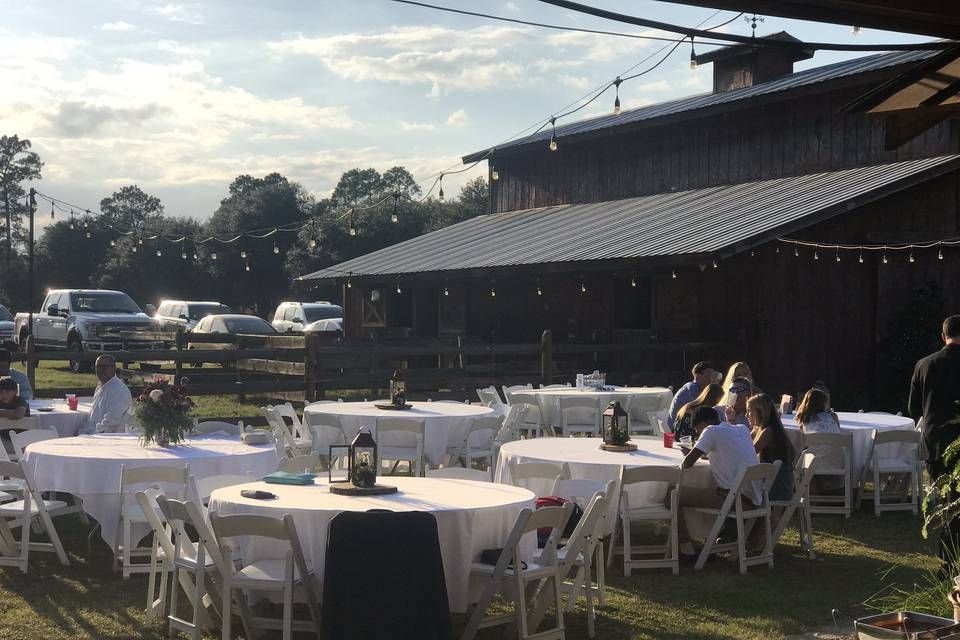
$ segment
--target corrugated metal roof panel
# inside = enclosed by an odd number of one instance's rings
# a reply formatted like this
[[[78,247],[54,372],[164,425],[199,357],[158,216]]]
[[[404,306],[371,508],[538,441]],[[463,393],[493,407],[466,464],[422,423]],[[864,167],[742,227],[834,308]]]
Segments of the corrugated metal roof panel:
[[[686,255],[716,252],[759,236],[768,235],[787,225],[803,224],[805,217],[813,223],[815,215],[886,188],[899,189],[960,165],[960,154],[761,181],[658,194],[597,203],[563,205],[482,216],[409,240],[302,277],[306,279],[342,278],[345,274],[390,276],[402,274],[568,262]]]
[[[905,51],[863,57],[801,71],[767,82],[737,90],[715,94],[702,94],[624,111],[619,115],[605,115],[556,126],[557,139],[599,130],[616,127],[680,113],[765,96],[822,82],[843,78],[862,73],[880,70],[905,63],[918,62],[936,54],[936,51]],[[551,130],[547,126],[543,131],[529,138],[516,140],[496,146],[499,151],[523,145],[550,140]],[[464,162],[472,162],[485,156],[489,149],[485,149],[463,157]]]

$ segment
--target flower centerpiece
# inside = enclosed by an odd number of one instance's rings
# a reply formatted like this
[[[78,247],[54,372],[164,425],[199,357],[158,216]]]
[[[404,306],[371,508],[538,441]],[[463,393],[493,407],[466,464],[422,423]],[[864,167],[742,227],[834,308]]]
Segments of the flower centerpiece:
[[[183,385],[173,384],[157,378],[153,383],[145,387],[142,394],[135,401],[134,414],[140,426],[142,446],[147,446],[153,442],[162,446],[180,443],[192,431],[194,424],[189,414],[193,404]]]

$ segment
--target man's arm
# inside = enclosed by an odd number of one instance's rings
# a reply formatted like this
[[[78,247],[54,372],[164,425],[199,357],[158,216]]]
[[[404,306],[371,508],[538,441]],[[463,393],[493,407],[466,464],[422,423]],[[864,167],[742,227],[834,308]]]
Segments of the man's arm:
[[[19,396],[25,400],[33,400],[33,393],[28,376],[22,373],[18,380],[19,390]]]
[[[683,386],[678,390],[673,399],[668,410],[667,421],[667,426],[672,430],[674,429],[676,417],[679,411],[688,401],[686,398],[686,386]]]
[[[923,412],[923,380],[925,371],[922,370],[923,361],[919,361],[915,367],[911,382],[908,403],[908,413],[915,420],[919,420]]]
[[[129,390],[125,387],[108,390],[110,394],[105,397],[102,407],[103,411],[102,417],[96,425],[95,431],[99,433],[110,433],[122,431],[125,424],[125,415],[131,403],[130,394]]]
[[[684,458],[681,465],[683,469],[688,469],[692,467],[705,453],[699,449],[695,447],[689,451],[689,452]]]
[[[6,409],[0,410],[0,418],[4,418],[13,420],[17,420],[25,417],[26,413],[26,409],[21,406],[10,409]]]

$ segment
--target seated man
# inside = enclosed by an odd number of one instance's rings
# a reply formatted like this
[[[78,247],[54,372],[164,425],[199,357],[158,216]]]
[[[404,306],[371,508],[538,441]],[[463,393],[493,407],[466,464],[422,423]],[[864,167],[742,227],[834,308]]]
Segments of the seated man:
[[[720,421],[715,410],[709,407],[700,407],[693,418],[694,428],[703,430],[696,444],[685,457],[682,463],[684,469],[691,468],[703,455],[709,455],[711,472],[717,487],[710,489],[681,486],[679,502],[681,509],[678,519],[678,539],[681,555],[690,556],[695,554],[681,507],[720,508],[734,484],[741,467],[758,464],[758,460],[749,430],[739,426]],[[745,506],[762,503],[761,487],[753,486],[744,494]],[[665,504],[669,505],[669,494]]]
[[[95,391],[91,411],[87,424],[80,430],[80,434],[109,433],[121,433],[125,431],[127,419],[132,409],[132,397],[129,389],[116,375],[116,362],[112,356],[102,355],[96,361],[95,369],[99,383]]]
[[[28,378],[25,374],[11,368],[12,359],[12,355],[10,351],[6,349],[0,349],[0,377],[10,376],[19,386],[19,395],[22,399],[27,400],[33,399],[32,389]]]
[[[17,420],[30,415],[30,407],[28,402],[18,394],[18,383],[11,377],[0,377],[0,418],[4,418],[13,420]]]
[[[729,404],[716,406],[716,411],[719,421],[735,425],[743,425],[749,429],[749,420],[746,413],[747,400],[755,393],[754,388],[749,379],[741,377],[735,377],[726,391]]]
[[[681,408],[688,403],[696,399],[705,387],[709,384],[714,381],[714,371],[710,362],[698,362],[693,367],[691,372],[692,380],[683,385],[676,393],[669,407],[667,418],[667,425],[673,431],[677,415]]]

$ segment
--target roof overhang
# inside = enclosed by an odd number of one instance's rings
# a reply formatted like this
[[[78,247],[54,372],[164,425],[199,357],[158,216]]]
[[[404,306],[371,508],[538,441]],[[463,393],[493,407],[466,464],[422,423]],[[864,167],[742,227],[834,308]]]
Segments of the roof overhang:
[[[401,278],[407,281],[497,276],[501,274],[537,274],[628,269],[654,270],[708,263],[711,259],[728,257],[862,206],[960,167],[960,154],[869,166],[830,172],[651,195],[597,203],[574,204],[480,216],[298,278],[312,282],[356,280],[388,281]]]

